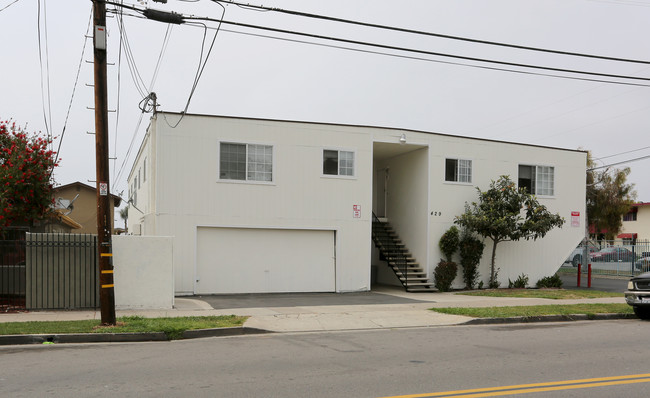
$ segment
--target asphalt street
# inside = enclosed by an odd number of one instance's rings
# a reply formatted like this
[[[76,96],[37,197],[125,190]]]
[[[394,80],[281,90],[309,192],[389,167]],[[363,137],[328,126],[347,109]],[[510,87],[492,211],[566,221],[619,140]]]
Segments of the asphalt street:
[[[517,396],[523,385],[546,383],[542,393],[524,396],[563,397],[645,397],[650,386],[650,360],[640,338],[650,332],[650,323],[637,320],[619,320],[489,326],[457,326],[344,332],[292,333],[148,343],[26,346],[0,347],[0,396],[13,397],[63,396],[68,397],[150,397],[173,396],[211,397],[308,397],[312,398],[335,397],[373,398],[436,393],[472,389],[503,389],[501,396]],[[441,396],[477,396],[456,393]],[[603,381],[612,376],[618,381]]]

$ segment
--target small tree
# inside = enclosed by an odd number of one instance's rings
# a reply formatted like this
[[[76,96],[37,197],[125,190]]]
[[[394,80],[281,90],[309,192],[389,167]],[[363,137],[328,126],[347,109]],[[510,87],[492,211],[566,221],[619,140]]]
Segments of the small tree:
[[[459,232],[457,227],[453,226],[444,233],[439,242],[439,247],[445,256],[447,261],[441,260],[434,270],[435,286],[440,291],[449,291],[453,282],[457,274],[457,264],[451,260],[453,255],[457,250],[459,243]]]
[[[452,262],[452,257],[454,253],[458,250],[459,242],[459,232],[458,227],[452,226],[444,233],[439,242],[439,247],[446,258],[446,262]]]
[[[120,216],[124,221],[124,228],[125,232],[129,232],[127,231],[128,213],[129,207],[127,206],[120,210]]]
[[[477,188],[479,201],[466,206],[465,213],[455,218],[455,223],[484,237],[491,239],[493,243],[491,259],[490,278],[490,287],[496,284],[495,269],[496,248],[499,242],[536,239],[544,237],[552,228],[563,226],[564,220],[559,214],[550,213],[547,208],[539,203],[534,195],[529,194],[523,189],[518,190],[508,176],[502,176],[496,181],[492,181],[488,190],[484,192]]]
[[[483,252],[485,245],[483,242],[474,236],[466,229],[464,228],[459,244],[460,263],[463,269],[463,278],[467,289],[473,289],[477,282],[479,275],[478,270],[478,266],[482,257]]]
[[[55,153],[48,149],[51,140],[35,135],[29,135],[8,121],[0,121],[0,230],[16,223],[29,222],[43,218],[50,212],[53,201],[53,188],[52,171],[57,165],[54,158]]]
[[[588,222],[594,226],[594,231],[597,238],[601,231],[607,231],[604,236],[608,240],[613,240],[618,234],[622,227],[622,218],[629,210],[636,196],[634,185],[627,183],[627,177],[630,173],[630,168],[618,169],[606,169],[601,171],[593,170],[596,165],[588,152],[587,163],[587,180],[586,207],[588,218]]]

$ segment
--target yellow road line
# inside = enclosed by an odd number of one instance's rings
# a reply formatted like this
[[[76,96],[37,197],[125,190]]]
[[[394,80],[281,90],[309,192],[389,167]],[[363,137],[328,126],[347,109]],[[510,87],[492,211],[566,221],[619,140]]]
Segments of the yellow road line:
[[[615,385],[641,383],[650,382],[650,374],[639,374],[637,375],[631,375],[597,378],[572,380],[529,384],[506,386],[476,389],[460,390],[434,393],[393,396],[382,398],[417,398],[440,397],[453,397],[472,398],[509,395],[526,393],[586,388],[599,387]]]

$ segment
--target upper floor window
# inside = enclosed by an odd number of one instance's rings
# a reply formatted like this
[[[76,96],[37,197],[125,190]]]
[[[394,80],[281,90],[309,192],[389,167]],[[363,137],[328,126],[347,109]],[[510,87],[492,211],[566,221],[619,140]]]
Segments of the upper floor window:
[[[526,188],[527,192],[535,195],[554,196],[554,167],[548,166],[519,165],[519,169],[518,184],[519,188]]]
[[[351,151],[335,150],[323,150],[323,175],[354,176],[354,163],[355,153]]]
[[[446,159],[445,166],[445,181],[452,182],[472,183],[472,160],[456,159]]]
[[[224,143],[223,141],[220,145],[220,168],[219,172],[220,179],[269,182],[273,181],[272,171],[273,167],[273,147],[269,145],[243,144],[237,143]]]
[[[638,209],[635,207],[623,216],[623,221],[637,221],[637,215]]]

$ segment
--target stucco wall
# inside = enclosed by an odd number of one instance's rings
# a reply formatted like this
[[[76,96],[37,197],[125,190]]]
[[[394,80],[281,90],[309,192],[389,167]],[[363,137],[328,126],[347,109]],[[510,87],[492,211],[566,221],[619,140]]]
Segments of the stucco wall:
[[[441,256],[438,246],[439,237],[453,224],[454,217],[464,212],[464,204],[477,199],[476,186],[484,190],[501,175],[510,175],[516,182],[519,164],[555,166],[555,194],[551,197],[540,197],[540,202],[568,220],[563,229],[551,231],[544,240],[500,244],[497,254],[500,280],[505,283],[523,273],[529,275],[531,283],[554,272],[581,239],[584,231],[585,166],[586,154],[581,152],[407,131],[407,146],[414,145],[421,149],[382,160],[385,164],[373,164],[373,142],[398,144],[401,130],[375,128],[187,115],[177,129],[171,129],[161,118],[155,119],[131,175],[131,180],[145,153],[152,162],[148,201],[142,204],[147,215],[140,218],[145,233],[160,236],[174,236],[175,287],[177,294],[190,294],[195,291],[197,228],[203,226],[229,228],[277,228],[331,230],[336,231],[336,291],[357,291],[370,289],[371,237],[371,209],[377,186],[373,189],[373,169],[390,166],[389,221],[395,224],[405,243],[430,275]],[[273,146],[273,183],[219,181],[219,141]],[[337,149],[355,152],[356,176],[349,178],[322,176],[322,149]],[[472,184],[452,184],[444,181],[445,158],[472,159]],[[482,279],[488,280],[489,243],[480,268]],[[571,211],[580,212],[578,227],[571,227]],[[361,206],[360,218],[353,216],[353,205]],[[459,275],[455,286],[460,287],[463,281]],[[172,121],[178,116],[172,115],[167,117]]]
[[[137,236],[119,235],[111,237],[114,248],[113,264],[114,266],[115,296],[116,309],[171,309],[174,303],[173,266],[173,238],[169,237]]]
[[[217,124],[214,118],[187,116],[177,129],[171,129],[163,122],[157,123],[155,131],[158,149],[155,226],[145,225],[148,234],[175,236],[176,290],[179,294],[193,293],[194,289],[196,262],[196,229],[200,226],[337,230],[336,291],[370,290],[370,232],[371,146],[365,135],[355,134],[355,128],[312,125],[297,129],[290,124],[234,119],[219,119]],[[273,144],[273,183],[240,182],[218,180],[219,141],[253,144]],[[322,176],[322,152],[325,147],[355,151],[356,176],[349,178]],[[354,218],[353,205],[361,206],[361,218]]]

